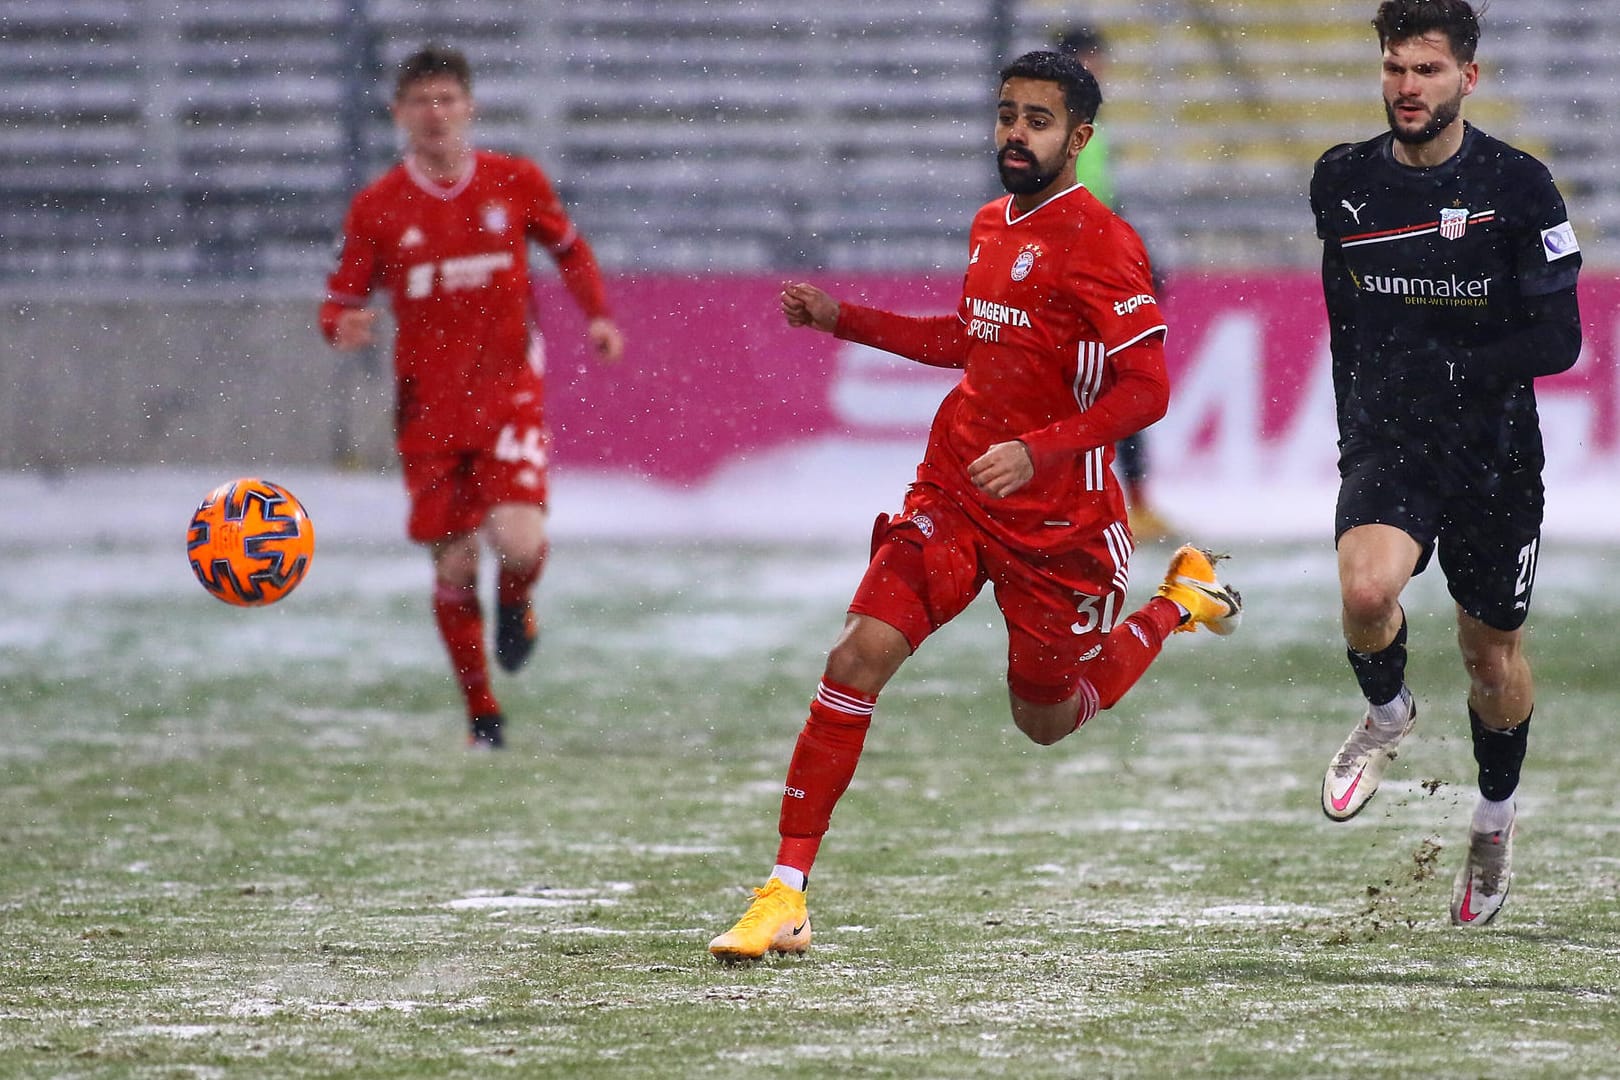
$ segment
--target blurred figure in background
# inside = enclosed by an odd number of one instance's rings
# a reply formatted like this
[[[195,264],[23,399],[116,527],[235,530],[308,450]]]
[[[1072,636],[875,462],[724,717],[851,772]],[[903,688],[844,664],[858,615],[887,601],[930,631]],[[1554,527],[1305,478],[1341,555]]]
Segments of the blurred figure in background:
[[[470,65],[460,51],[430,44],[407,57],[399,69],[392,112],[407,144],[403,161],[355,196],[344,223],[341,246],[318,319],[323,334],[339,350],[360,349],[372,343],[377,312],[366,306],[374,288],[387,289],[395,322],[396,439],[410,502],[408,535],[431,550],[434,569],[433,613],[467,707],[469,745],[483,749],[503,746],[503,714],[490,686],[477,584],[482,536],[497,558],[495,653],[504,670],[515,671],[527,662],[538,638],[531,596],[545,563],[548,437],[543,408],[543,365],[528,263],[530,241],[543,246],[558,265],[568,291],[589,319],[588,340],[597,357],[610,362],[622,355],[622,336],[610,317],[595,257],[570,220],[545,174],[530,160],[474,149],[467,140],[474,113]]]
[[[1157,511],[1150,497],[1148,480],[1150,464],[1145,432],[1139,431],[1120,440],[1116,446],[1116,464],[1124,483],[1130,528],[1137,542],[1156,542],[1167,538],[1171,531],[1170,523]],[[1123,212],[1113,188],[1105,126],[1097,124],[1091,138],[1076,160],[1076,179],[1104,204],[1117,213]],[[1054,40],[1058,51],[1079,61],[1104,86],[1107,79],[1108,49],[1106,39],[1098,29],[1088,25],[1076,25],[1061,31]],[[1161,274],[1154,270],[1155,292],[1163,302],[1164,294]]]
[[[1534,706],[1534,685],[1522,641],[1537,567],[1543,508],[1543,452],[1533,379],[1571,368],[1582,347],[1576,282],[1582,259],[1563,199],[1543,163],[1463,121],[1463,102],[1478,86],[1479,18],[1465,0],[1386,0],[1373,20],[1382,52],[1381,89],[1389,130],[1371,140],[1334,146],[1317,161],[1309,195],[1323,247],[1322,269],[1338,415],[1341,482],[1335,524],[1344,643],[1367,708],[1326,770],[1321,791],[1322,810],[1331,820],[1347,821],[1363,809],[1416,720],[1416,704],[1405,680],[1407,627],[1400,594],[1436,553],[1456,608],[1457,640],[1469,682],[1466,704],[1479,789],[1465,857],[1454,882],[1450,917],[1459,926],[1484,926],[1497,915],[1509,891],[1517,790]]]

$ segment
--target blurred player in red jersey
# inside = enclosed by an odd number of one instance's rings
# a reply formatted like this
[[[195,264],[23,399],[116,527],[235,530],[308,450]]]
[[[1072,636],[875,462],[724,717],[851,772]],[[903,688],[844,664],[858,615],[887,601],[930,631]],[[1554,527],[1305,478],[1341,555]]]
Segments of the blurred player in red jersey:
[[[433,612],[466,702],[471,746],[503,746],[502,711],[490,687],[477,585],[481,533],[498,559],[496,657],[505,670],[519,669],[533,652],[537,630],[530,597],[545,562],[548,436],[543,409],[543,363],[528,265],[529,241],[543,245],[557,263],[568,291],[589,319],[588,341],[599,358],[611,362],[622,356],[622,336],[610,316],[595,258],[541,170],[529,160],[475,149],[467,141],[474,114],[470,67],[461,52],[430,44],[406,58],[400,68],[391,112],[407,143],[404,160],[354,198],[344,224],[341,249],[318,320],[325,336],[340,351],[371,344],[377,311],[365,307],[374,288],[388,291],[395,320],[396,436],[410,502],[408,536],[430,547],[435,573]]]
[[[777,864],[741,920],[709,945],[726,962],[804,951],[811,941],[804,886],[834,807],[853,777],[879,693],[923,640],[961,612],[987,583],[993,585],[1009,634],[1007,681],[1014,724],[1039,745],[1054,744],[1121,699],[1157,656],[1168,634],[1199,627],[1229,634],[1241,617],[1241,598],[1216,580],[1213,555],[1189,545],[1176,551],[1163,584],[1144,607],[1122,619],[1132,541],[1121,487],[1110,466],[1115,442],[1162,417],[1169,401],[1161,321],[1143,246],[1134,231],[1075,180],[1075,158],[1090,137],[1101,98],[1095,78],[1073,59],[1050,51],[1025,54],[1002,71],[995,132],[998,169],[1008,195],[981,208],[972,224],[962,298],[955,315],[911,317],[837,301],[808,283],[786,285],[781,303],[787,321],[964,373],[935,415],[923,461],[898,517],[879,517],[870,561],[833,648],[789,766],[781,807]]]

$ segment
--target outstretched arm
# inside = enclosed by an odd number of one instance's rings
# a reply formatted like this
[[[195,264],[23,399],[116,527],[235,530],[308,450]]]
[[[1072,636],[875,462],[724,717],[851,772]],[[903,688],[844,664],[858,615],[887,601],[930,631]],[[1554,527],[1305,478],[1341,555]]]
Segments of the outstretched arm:
[[[612,364],[621,358],[624,346],[622,334],[610,314],[599,269],[592,250],[583,237],[576,234],[572,243],[562,251],[553,254],[564,284],[573,299],[588,318],[587,339],[592,350],[599,359]]]
[[[784,314],[790,326],[807,326],[833,334],[840,339],[858,342],[931,366],[961,369],[966,361],[966,341],[960,321],[955,315],[931,317],[910,316],[835,300],[822,290],[806,283],[791,283],[784,286],[781,299]]]
[[[782,310],[789,326],[796,327],[807,327],[832,334],[836,326],[841,305],[826,292],[806,282],[784,284],[780,298]]]

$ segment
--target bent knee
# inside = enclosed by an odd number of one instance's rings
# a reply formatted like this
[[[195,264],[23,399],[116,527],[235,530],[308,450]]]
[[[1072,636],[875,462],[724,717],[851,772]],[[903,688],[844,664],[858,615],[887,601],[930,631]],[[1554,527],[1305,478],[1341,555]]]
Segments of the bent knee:
[[[1042,746],[1050,746],[1060,741],[1076,729],[1074,716],[1055,721],[1047,720],[1033,721],[1015,716],[1015,725],[1030,741]]]
[[[1342,590],[1342,604],[1346,618],[1355,623],[1368,624],[1382,623],[1392,617],[1399,603],[1399,590],[1392,589],[1379,581],[1352,581],[1344,583]]]
[[[1077,703],[1072,699],[1056,703],[1038,703],[1022,699],[1014,693],[1010,700],[1012,717],[1017,728],[1034,743],[1045,746],[1053,745],[1072,733],[1081,725],[1081,715]]]
[[[1464,655],[1464,666],[1474,688],[1490,693],[1506,692],[1518,679],[1521,664],[1515,655],[1495,650]]]
[[[825,671],[828,677],[839,684],[875,693],[881,689],[910,655],[910,644],[900,631],[868,619],[857,627],[848,627],[830,651]]]

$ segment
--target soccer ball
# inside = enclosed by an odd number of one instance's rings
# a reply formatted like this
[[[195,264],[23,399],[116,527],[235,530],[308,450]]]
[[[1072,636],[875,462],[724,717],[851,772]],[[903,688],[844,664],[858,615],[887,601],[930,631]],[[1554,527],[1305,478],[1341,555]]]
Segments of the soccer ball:
[[[203,587],[220,600],[238,606],[266,606],[283,598],[303,580],[313,556],[315,541],[314,527],[300,501],[283,486],[256,478],[242,478],[223,484],[206,495],[191,518],[186,545],[192,570]]]

